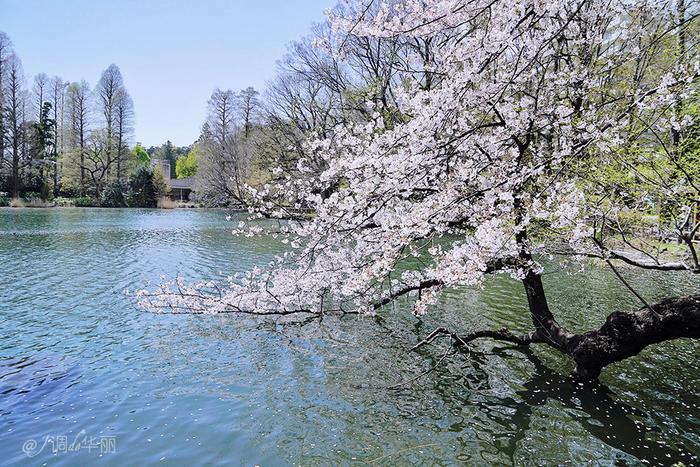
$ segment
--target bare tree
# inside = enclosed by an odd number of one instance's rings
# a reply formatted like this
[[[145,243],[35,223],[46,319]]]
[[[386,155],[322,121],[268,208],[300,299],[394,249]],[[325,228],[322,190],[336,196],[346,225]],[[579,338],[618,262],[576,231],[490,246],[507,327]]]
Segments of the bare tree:
[[[297,170],[297,161],[302,158],[306,159],[312,172],[317,174],[325,167],[322,158],[315,158],[313,154],[308,154],[304,144],[311,134],[327,138],[333,128],[345,120],[343,108],[347,89],[347,81],[333,57],[314,48],[309,39],[290,45],[290,51],[283,61],[279,63],[277,76],[268,83],[265,97],[266,124],[262,131],[257,150],[268,166],[282,168],[286,173],[300,176]]]
[[[36,121],[41,121],[41,114],[44,103],[47,96],[50,84],[49,81],[49,77],[44,73],[38,73],[34,78],[33,92],[35,97],[36,113]]]
[[[72,83],[68,88],[66,94],[68,123],[69,149],[73,154],[77,154],[78,164],[80,171],[80,190],[81,196],[85,196],[85,186],[86,178],[85,163],[86,141],[89,124],[89,102],[90,90],[87,82],[83,81],[79,83]]]
[[[121,181],[121,176],[123,168],[124,160],[128,152],[128,139],[133,131],[133,101],[123,85],[117,92],[115,99],[114,117],[115,121],[114,130],[115,134],[117,169],[117,179]]]
[[[259,99],[259,93],[252,86],[238,92],[238,111],[243,125],[244,135],[247,139],[250,135],[252,125],[258,120],[261,107],[261,103]]]
[[[11,172],[11,185],[12,197],[15,198],[19,196],[21,185],[21,174],[20,172],[23,167],[23,159],[25,140],[25,115],[26,97],[23,88],[24,79],[22,67],[20,59],[16,55],[12,54],[7,58],[7,85],[6,89],[7,95],[6,99],[7,103],[6,116],[7,114],[7,137],[11,150],[11,158],[10,162]]]
[[[63,81],[59,76],[53,76],[50,81],[50,97],[53,110],[53,122],[54,128],[53,135],[51,159],[53,163],[53,188],[54,196],[58,196],[59,178],[59,165],[60,155],[63,151],[62,138],[63,131],[64,97],[68,83]]]
[[[197,175],[197,190],[205,198],[216,204],[227,203],[233,200],[241,202],[243,196],[242,189],[242,174],[243,170],[239,134],[236,117],[237,113],[237,102],[236,95],[230,90],[222,90],[217,88],[212,94],[208,103],[209,111],[207,121],[203,127],[200,143],[202,148],[200,166]]]
[[[5,118],[6,110],[6,83],[8,63],[9,58],[12,51],[12,45],[8,36],[4,33],[0,31],[0,166],[1,166],[5,156],[5,152],[7,131],[8,131]]]
[[[116,120],[116,108],[120,93],[123,86],[123,79],[119,69],[116,65],[112,64],[102,73],[95,92],[97,99],[97,104],[105,125],[105,134],[106,142],[105,149],[109,158],[111,158],[114,151],[114,143]],[[117,178],[121,178],[121,166],[118,161],[117,172]]]
[[[107,130],[97,130],[91,132],[87,138],[82,159],[81,171],[89,176],[91,182],[95,189],[95,196],[99,198],[106,183],[111,170],[116,160],[110,152],[109,138],[105,134]]]

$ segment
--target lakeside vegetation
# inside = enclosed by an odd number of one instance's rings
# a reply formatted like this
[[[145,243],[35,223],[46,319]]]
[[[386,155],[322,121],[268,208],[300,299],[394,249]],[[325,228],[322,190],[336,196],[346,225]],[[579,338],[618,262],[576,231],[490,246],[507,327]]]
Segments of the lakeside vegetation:
[[[580,464],[595,462],[689,466],[700,460],[700,403],[694,391],[700,375],[700,0],[343,0],[304,36],[290,45],[264,88],[217,88],[198,97],[207,112],[194,142],[141,144],[132,125],[139,108],[127,91],[132,79],[110,64],[94,84],[41,75],[26,77],[8,36],[0,33],[0,253],[9,267],[0,291],[5,317],[3,366],[7,410],[0,411],[10,429],[0,450],[55,458],[59,438],[50,433],[42,445],[22,440],[29,432],[56,433],[56,426],[123,436],[128,449],[120,463],[228,463],[228,455],[245,464],[367,463]],[[106,209],[9,209],[4,208],[97,207]],[[197,206],[211,209],[158,211]]]
[[[486,275],[506,273],[525,284],[535,331],[517,336],[508,330],[470,333],[464,339],[445,329],[427,338],[448,335],[459,345],[484,336],[520,344],[545,343],[576,360],[578,376],[595,380],[605,365],[634,355],[651,342],[698,335],[696,296],[674,298],[652,305],[629,284],[613,263],[657,271],[700,272],[700,256],[695,242],[700,232],[700,127],[697,5],[680,0],[660,4],[641,1],[631,6],[587,0],[584,9],[572,2],[528,4],[514,10],[503,4],[483,5],[468,14],[444,0],[420,3],[345,2],[306,37],[291,44],[262,95],[251,87],[238,91],[214,89],[199,137],[190,147],[176,148],[169,141],[157,149],[131,145],[133,105],[117,65],[108,66],[95,87],[37,75],[30,93],[24,87],[20,63],[6,35],[0,35],[3,185],[13,199],[74,199],[74,205],[155,207],[166,196],[171,179],[192,182],[193,200],[204,205],[245,207],[254,213],[246,233],[253,235],[266,230],[254,222],[261,217],[287,221],[279,234],[301,254],[282,258],[241,284],[235,283],[211,296],[204,287],[169,289],[169,285],[141,303],[146,309],[187,308],[195,312],[298,313],[322,314],[329,305],[371,314],[405,294],[419,292],[414,313],[425,314],[445,289],[481,283]],[[596,259],[608,265],[643,307],[634,314],[611,314],[606,326],[583,335],[567,331],[549,309],[541,279],[545,267],[536,258],[550,255]],[[425,257],[424,265],[409,274],[401,266],[412,257]]]

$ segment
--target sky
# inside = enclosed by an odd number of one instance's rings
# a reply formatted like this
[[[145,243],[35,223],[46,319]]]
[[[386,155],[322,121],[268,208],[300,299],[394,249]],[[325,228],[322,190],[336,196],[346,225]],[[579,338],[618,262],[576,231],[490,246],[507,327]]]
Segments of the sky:
[[[8,0],[0,0],[0,30],[9,36],[23,65],[28,87],[36,74],[42,72],[71,81],[86,80],[93,88],[104,69],[114,62],[120,68],[135,108],[135,131],[132,139],[147,146],[158,145],[170,139],[175,145],[189,145],[196,139],[206,115],[206,103],[214,88],[239,90],[251,86],[262,91],[267,80],[273,76],[277,61],[284,55],[288,43],[308,33],[313,22],[322,21],[324,10],[335,4],[335,0]]]

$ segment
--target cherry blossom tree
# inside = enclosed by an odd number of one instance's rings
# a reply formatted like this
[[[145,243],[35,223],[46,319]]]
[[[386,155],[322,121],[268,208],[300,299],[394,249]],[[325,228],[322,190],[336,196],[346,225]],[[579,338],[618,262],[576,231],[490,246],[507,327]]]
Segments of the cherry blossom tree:
[[[418,346],[446,334],[460,347],[477,338],[491,338],[521,345],[546,344],[574,359],[577,377],[595,380],[606,365],[636,355],[648,345],[675,338],[700,338],[700,295],[670,298],[651,305],[639,294],[641,310],[611,313],[599,329],[575,334],[558,321],[548,303],[542,279],[549,255],[568,255],[579,261],[590,257],[612,267],[624,283],[616,264],[656,270],[700,273],[693,241],[683,242],[689,255],[672,261],[648,251],[629,235],[639,235],[640,229],[619,222],[642,210],[604,180],[605,169],[624,165],[632,172],[630,185],[647,184],[656,207],[671,205],[676,224],[658,215],[652,228],[674,238],[699,231],[690,214],[700,198],[693,171],[684,171],[683,138],[697,123],[697,118],[677,110],[694,100],[700,68],[695,58],[695,39],[687,32],[697,16],[691,5],[684,5],[681,19],[674,4],[656,1],[594,0],[444,0],[358,1],[329,13],[334,30],[351,38],[383,39],[432,45],[429,53],[417,46],[403,59],[402,84],[391,88],[400,116],[388,126],[381,112],[337,125],[326,137],[308,140],[305,152],[324,161],[323,172],[304,178],[280,175],[278,183],[251,191],[253,217],[294,218],[299,209],[312,209],[310,219],[286,222],[278,232],[292,251],[242,277],[229,277],[226,284],[170,282],[153,291],[138,292],[139,304],[149,310],[194,313],[244,313],[268,315],[339,313],[375,314],[401,296],[415,295],[414,314],[427,314],[445,289],[480,285],[489,274],[507,274],[524,284],[533,331],[521,335],[507,329],[464,332],[439,328]],[[658,52],[678,36],[684,30],[683,60],[664,60]],[[652,175],[638,166],[661,160],[676,171]],[[240,224],[238,234],[252,235],[265,231],[265,223],[252,221]],[[341,41],[333,52],[342,58],[345,43]],[[303,158],[296,169],[305,172]]]

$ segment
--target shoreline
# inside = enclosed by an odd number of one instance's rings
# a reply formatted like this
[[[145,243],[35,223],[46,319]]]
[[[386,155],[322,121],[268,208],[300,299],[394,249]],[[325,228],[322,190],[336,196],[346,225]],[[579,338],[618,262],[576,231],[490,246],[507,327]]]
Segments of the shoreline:
[[[0,210],[41,210],[64,209],[84,209],[107,210],[123,209],[134,210],[161,210],[165,211],[174,210],[182,210],[186,211],[193,210],[229,210],[237,212],[243,212],[247,210],[239,208],[216,207],[199,206],[178,206],[165,208],[163,207],[132,207],[128,206],[120,207],[90,206],[57,205],[48,205],[44,206],[30,205],[24,206],[0,206]]]
[[[46,206],[28,205],[26,206],[0,206],[0,210],[15,210],[30,209],[34,210],[43,209],[98,209],[102,210],[121,209],[149,209],[163,211],[173,211],[177,210],[182,211],[207,210],[207,211],[222,210],[229,210],[229,208],[221,206],[220,207],[198,206],[179,206],[164,208],[162,207],[146,208],[131,206],[116,207],[100,206],[72,206],[50,205]],[[244,211],[246,210],[237,208],[233,211]]]

